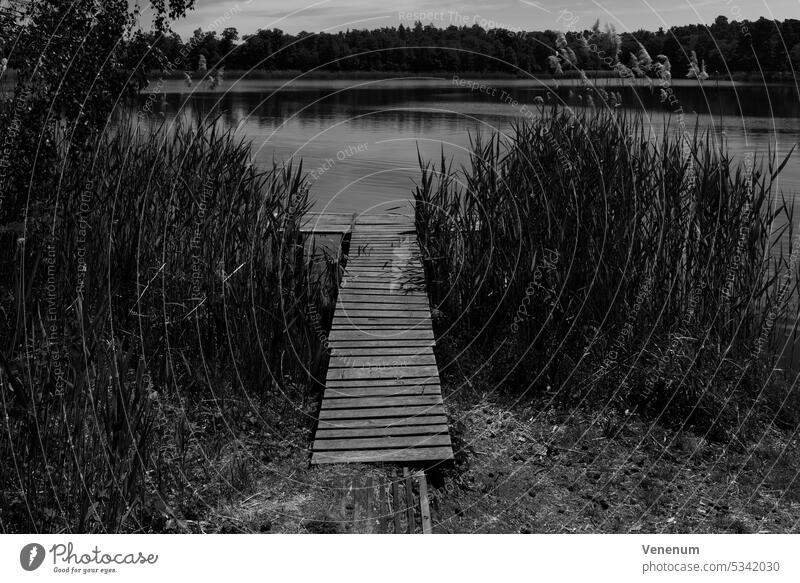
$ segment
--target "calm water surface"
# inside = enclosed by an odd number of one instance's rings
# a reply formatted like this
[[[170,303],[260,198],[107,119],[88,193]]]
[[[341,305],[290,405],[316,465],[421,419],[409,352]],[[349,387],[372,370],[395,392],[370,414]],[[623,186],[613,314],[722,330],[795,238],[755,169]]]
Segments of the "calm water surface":
[[[267,167],[275,160],[301,159],[309,172],[316,212],[380,212],[408,204],[419,173],[418,151],[425,160],[439,160],[442,151],[457,166],[467,161],[470,135],[478,131],[507,131],[515,119],[526,115],[522,103],[531,108],[536,97],[568,104],[576,109],[587,106],[578,96],[586,91],[575,81],[487,80],[479,91],[456,85],[452,79],[430,79],[323,81],[250,80],[226,81],[213,91],[201,84],[189,89],[180,81],[168,81],[151,96],[141,95],[135,107],[151,111],[146,118],[156,122],[218,115],[221,126],[231,128],[254,143],[255,163]],[[764,156],[771,151],[782,157],[800,141],[800,103],[797,86],[715,83],[680,80],[672,84],[677,106],[662,104],[658,87],[622,85],[618,79],[598,80],[606,89],[620,92],[624,108],[645,112],[655,135],[662,133],[671,112],[670,131],[675,131],[681,120],[675,107],[683,108],[683,122],[692,130],[696,124],[727,144],[731,152],[742,159],[748,153]],[[800,157],[796,153],[780,177],[779,189],[792,200],[800,199]],[[800,360],[800,341],[792,336],[793,322],[781,321],[777,326],[786,336],[782,364],[796,369]]]
[[[456,85],[452,79],[429,79],[321,81],[257,80],[226,81],[213,91],[201,83],[188,88],[181,81],[167,81],[155,96],[141,95],[136,107],[149,107],[151,120],[221,115],[220,123],[253,141],[256,163],[266,166],[273,160],[301,159],[310,176],[316,211],[347,212],[381,211],[409,200],[418,173],[417,150],[426,159],[439,159],[442,149],[457,165],[466,161],[470,132],[499,130],[507,132],[513,119],[527,115],[521,104],[531,107],[536,96],[567,103],[576,108],[585,107],[577,81],[484,80],[485,89],[474,90]],[[786,154],[800,139],[800,103],[797,87],[706,82],[702,87],[693,81],[681,80],[672,85],[686,124],[693,129],[695,122],[729,144],[730,150],[742,157],[746,152]],[[655,132],[662,132],[672,107],[661,103],[658,87],[624,85],[616,79],[598,81],[609,90],[621,92],[623,107],[646,112]],[[787,164],[779,188],[793,196],[800,193],[800,157]],[[680,118],[673,112],[671,126],[675,128]]]

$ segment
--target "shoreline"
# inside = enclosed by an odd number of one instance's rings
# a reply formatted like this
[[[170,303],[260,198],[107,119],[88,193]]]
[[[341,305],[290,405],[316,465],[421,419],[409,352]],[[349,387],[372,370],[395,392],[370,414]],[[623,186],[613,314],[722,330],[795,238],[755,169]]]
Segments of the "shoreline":
[[[438,70],[416,72],[406,71],[337,71],[317,70],[304,72],[300,70],[250,70],[224,69],[225,79],[263,80],[282,79],[315,80],[387,79],[396,78],[451,78],[455,75],[462,78],[473,79],[532,80],[536,79],[559,80],[581,80],[581,73],[573,70],[566,71],[561,75],[556,75],[549,71],[529,71],[525,74],[519,73],[468,71]],[[768,71],[761,74],[749,72],[734,72],[727,76],[710,76],[707,82],[744,83],[795,84],[794,72]],[[620,79],[619,74],[613,71],[601,70],[583,72],[590,79]],[[166,80],[184,80],[184,71],[173,71],[160,76]],[[209,69],[207,73],[191,72],[192,81],[205,78],[213,69]],[[159,79],[159,70],[148,72],[148,78]]]

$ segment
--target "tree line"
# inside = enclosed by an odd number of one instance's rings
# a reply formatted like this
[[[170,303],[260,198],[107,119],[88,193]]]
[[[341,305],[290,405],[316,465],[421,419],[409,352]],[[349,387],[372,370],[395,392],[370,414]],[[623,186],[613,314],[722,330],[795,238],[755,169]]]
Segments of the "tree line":
[[[787,72],[800,67],[800,19],[779,21],[762,18],[755,21],[731,21],[720,15],[711,25],[692,24],[664,29],[617,33],[611,25],[601,28],[598,21],[591,29],[561,33],[551,30],[524,32],[501,29],[484,29],[477,25],[440,27],[418,22],[411,26],[384,27],[372,30],[288,34],[278,29],[261,30],[241,38],[236,28],[226,28],[220,32],[197,30],[185,40],[175,33],[137,32],[125,40],[122,50],[130,69],[197,71],[206,67],[238,70],[355,72],[370,71],[420,73],[438,71],[516,74],[554,72],[553,57],[566,47],[576,58],[574,66],[586,71],[614,68],[612,63],[634,64],[642,49],[654,59],[661,55],[669,61],[676,76],[684,76],[693,69],[692,50],[710,75],[724,77],[733,72]]]

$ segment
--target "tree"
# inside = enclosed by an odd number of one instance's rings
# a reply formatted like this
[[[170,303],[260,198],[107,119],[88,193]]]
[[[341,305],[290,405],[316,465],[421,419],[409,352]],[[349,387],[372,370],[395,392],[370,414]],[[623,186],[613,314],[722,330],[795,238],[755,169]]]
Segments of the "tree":
[[[236,45],[236,43],[239,39],[239,35],[237,29],[232,27],[228,27],[223,30],[218,46],[221,61],[227,61],[228,58]]]
[[[66,131],[61,134],[67,141],[66,153],[88,153],[91,133],[105,126],[115,104],[121,97],[135,93],[147,82],[144,70],[136,70],[132,78],[124,60],[126,40],[133,36],[138,7],[130,8],[127,0],[40,0],[13,3],[14,13],[6,12],[1,24],[4,38],[16,38],[11,56],[17,71],[17,82],[11,104],[6,104],[0,126],[12,143],[7,144],[10,159],[3,161],[14,171],[0,175],[0,189],[5,193],[4,206],[0,210],[0,224],[19,218],[29,193],[53,193],[52,183],[57,169],[56,143],[58,121],[66,124]],[[168,21],[186,14],[195,0],[150,0],[154,15],[153,27],[160,32],[168,31]]]

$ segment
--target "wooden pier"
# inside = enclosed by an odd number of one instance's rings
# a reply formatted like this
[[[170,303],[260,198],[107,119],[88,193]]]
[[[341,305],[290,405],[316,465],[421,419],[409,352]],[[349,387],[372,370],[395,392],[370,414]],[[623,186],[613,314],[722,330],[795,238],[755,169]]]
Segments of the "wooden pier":
[[[366,462],[430,465],[454,458],[433,349],[434,342],[429,301],[412,217],[401,214],[360,215],[309,215],[304,230],[322,233],[350,233],[350,242],[345,275],[341,285],[329,339],[331,355],[317,431],[312,449],[312,464]]]

